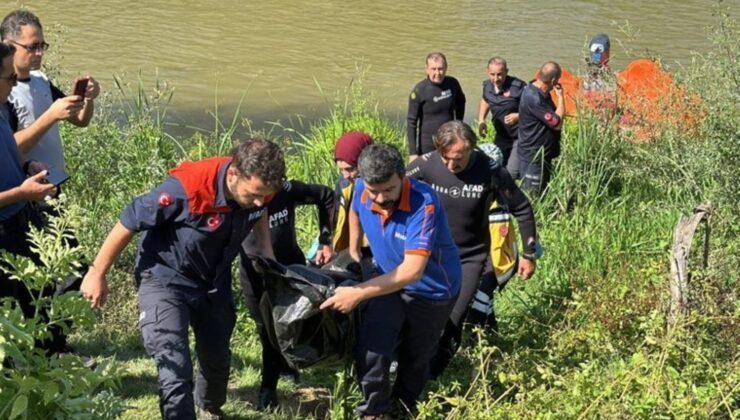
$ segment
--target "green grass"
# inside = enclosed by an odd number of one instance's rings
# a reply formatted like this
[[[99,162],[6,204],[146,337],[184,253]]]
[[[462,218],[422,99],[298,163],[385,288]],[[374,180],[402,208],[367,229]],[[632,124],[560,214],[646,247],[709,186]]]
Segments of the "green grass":
[[[736,344],[740,341],[737,257],[740,253],[738,169],[740,165],[740,115],[737,91],[738,33],[735,21],[723,16],[712,34],[717,48],[678,76],[681,81],[702,97],[708,115],[699,137],[688,137],[678,126],[646,145],[627,142],[624,133],[586,116],[568,125],[563,136],[564,151],[546,196],[535,203],[540,233],[547,253],[529,282],[514,281],[495,298],[501,332],[470,332],[465,345],[441,380],[429,384],[420,408],[420,418],[682,418],[737,418],[740,414],[740,361]],[[184,160],[222,153],[231,147],[240,116],[219,116],[213,132],[203,131],[186,140],[164,134],[161,120],[168,97],[160,85],[150,89],[138,83],[130,93],[121,81],[123,97],[109,95],[91,127],[82,131],[64,126],[63,135],[74,177],[68,188],[69,196],[86,211],[86,222],[78,234],[92,256],[127,201],[164,179],[167,169]],[[307,369],[298,385],[281,380],[282,411],[268,415],[254,411],[259,383],[259,342],[242,302],[238,304],[239,320],[231,343],[234,354],[226,413],[231,418],[351,418],[351,408],[358,399],[357,388],[345,373],[327,369]],[[121,387],[115,391],[129,407],[123,417],[129,419],[158,417],[156,376],[153,363],[145,356],[136,326],[137,308],[131,273],[135,246],[130,246],[109,276],[113,295],[93,330],[79,332],[73,339],[82,351],[115,359],[121,368]],[[276,125],[270,134],[285,146],[289,176],[330,185],[337,179],[331,156],[334,141],[341,133],[355,128],[369,131],[377,140],[403,146],[403,132],[396,122],[384,120],[362,92],[361,77],[326,119],[304,130]],[[674,328],[666,328],[668,261],[672,230],[680,214],[709,199],[718,207],[712,222],[710,269],[692,271],[692,312]],[[308,210],[299,212],[299,235],[302,246],[310,243],[316,229],[315,216]],[[134,105],[123,118],[112,111],[122,101]]]

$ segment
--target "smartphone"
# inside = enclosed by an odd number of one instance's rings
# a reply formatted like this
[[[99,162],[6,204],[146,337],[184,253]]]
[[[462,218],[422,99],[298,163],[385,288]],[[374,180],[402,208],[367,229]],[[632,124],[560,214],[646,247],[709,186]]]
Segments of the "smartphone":
[[[58,186],[62,184],[70,178],[70,175],[65,172],[64,170],[56,168],[50,168],[47,173],[46,179],[48,182],[56,186]]]
[[[88,83],[88,79],[78,79],[75,83],[73,89],[73,95],[75,95],[80,96],[84,98]]]

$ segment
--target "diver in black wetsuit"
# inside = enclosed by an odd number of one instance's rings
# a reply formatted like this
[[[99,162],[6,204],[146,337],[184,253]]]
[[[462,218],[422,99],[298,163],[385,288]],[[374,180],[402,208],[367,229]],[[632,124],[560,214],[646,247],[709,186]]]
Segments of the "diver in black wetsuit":
[[[322,265],[330,261],[334,252],[331,245],[332,236],[331,219],[334,209],[334,193],[332,189],[322,185],[308,184],[294,180],[285,182],[282,188],[272,199],[267,206],[271,239],[276,260],[284,265],[297,264],[306,264],[306,258],[296,241],[295,220],[295,207],[302,205],[316,205],[319,217],[319,245],[315,262]],[[240,269],[240,280],[247,307],[257,325],[262,346],[262,377],[258,408],[263,409],[278,406],[276,388],[281,371],[298,375],[288,367],[279,351],[273,347],[268,338],[259,310],[259,303],[263,290],[261,278],[247,262],[248,258],[245,254],[259,254],[258,244],[253,235],[249,235],[243,244],[242,263]]]
[[[523,259],[519,263],[519,275],[526,280],[533,275],[536,267],[534,260],[536,238],[536,228],[533,209],[528,199],[516,185],[507,171],[484,153],[476,148],[476,138],[471,128],[461,121],[450,121],[441,126],[436,135],[437,150],[424,155],[410,164],[406,173],[427,183],[438,193],[448,217],[448,223],[454,240],[459,249],[463,274],[460,294],[439,344],[439,348],[431,367],[431,374],[434,379],[439,376],[452,358],[460,343],[463,322],[469,305],[476,291],[489,250],[490,240],[488,225],[488,215],[491,202],[494,198],[502,205],[506,206],[517,219],[524,246]]]
[[[426,59],[426,69],[427,77],[416,85],[410,94],[407,118],[407,137],[410,161],[421,155],[435,150],[432,137],[439,127],[447,121],[456,120],[462,120],[464,116],[466,99],[459,82],[451,76],[446,76],[447,66],[446,57],[441,53],[430,53]]]

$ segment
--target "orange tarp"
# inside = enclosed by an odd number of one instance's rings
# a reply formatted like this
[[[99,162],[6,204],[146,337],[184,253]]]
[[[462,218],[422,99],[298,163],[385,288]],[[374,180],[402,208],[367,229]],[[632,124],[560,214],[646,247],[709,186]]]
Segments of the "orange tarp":
[[[647,59],[638,59],[633,61],[621,72],[616,75],[616,92],[607,90],[601,91],[584,91],[582,78],[571,73],[564,69],[560,80],[565,96],[566,115],[577,116],[579,107],[587,107],[601,115],[609,118],[616,113],[620,114],[620,126],[631,131],[636,141],[647,141],[659,135],[665,126],[681,127],[682,131],[691,131],[697,129],[702,116],[700,99],[695,96],[688,97],[685,88],[674,83],[673,78],[654,61]],[[553,102],[557,101],[555,94],[551,92]]]
[[[656,62],[646,59],[639,59],[630,63],[624,70],[617,75],[620,108],[622,113],[621,124],[632,129],[636,139],[645,141],[659,135],[666,126],[678,127],[683,131],[695,131],[698,127],[702,117],[701,108],[701,100],[695,95],[689,96],[684,87],[676,84],[670,74],[661,69]]]

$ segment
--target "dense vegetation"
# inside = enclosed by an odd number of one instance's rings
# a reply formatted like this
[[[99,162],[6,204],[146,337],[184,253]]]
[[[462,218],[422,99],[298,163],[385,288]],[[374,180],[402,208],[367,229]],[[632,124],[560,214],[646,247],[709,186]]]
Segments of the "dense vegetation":
[[[689,95],[700,95],[705,116],[700,133],[689,133],[680,126],[663,127],[660,137],[642,145],[631,142],[629,132],[588,114],[568,124],[563,136],[564,155],[558,160],[555,178],[544,198],[535,203],[545,256],[538,264],[536,276],[528,282],[514,281],[495,298],[500,332],[474,331],[467,336],[467,345],[441,380],[429,384],[428,394],[420,408],[420,418],[523,418],[628,417],[655,418],[737,418],[740,414],[740,307],[738,293],[740,178],[740,82],[737,71],[740,33],[734,20],[722,15],[711,35],[715,47],[677,75]],[[218,115],[215,131],[180,140],[165,133],[163,122],[171,92],[164,84],[151,89],[118,81],[119,91],[106,96],[100,114],[88,129],[63,128],[69,164],[76,175],[67,188],[71,208],[67,217],[79,220],[78,237],[92,256],[127,201],[164,179],[167,170],[180,161],[227,153],[243,120],[237,115],[227,121]],[[124,404],[123,418],[154,418],[158,416],[156,375],[153,363],[145,356],[136,324],[137,308],[131,272],[135,247],[131,245],[110,275],[112,297],[94,324],[80,317],[73,343],[83,352],[109,358],[116,368],[102,367],[84,389],[111,390],[91,398],[99,409],[113,414]],[[259,384],[259,345],[252,322],[240,304],[237,329],[231,343],[234,353],[230,397],[224,411],[233,418],[350,418],[359,393],[348,373],[316,369],[305,372],[299,384],[281,383],[283,410],[268,415],[253,411]],[[357,79],[329,117],[302,133],[277,124],[269,135],[284,142],[290,177],[333,185],[336,174],[330,154],[337,136],[350,129],[363,129],[382,141],[402,145],[402,128],[380,116]],[[670,243],[677,218],[705,201],[714,205],[708,270],[693,263],[689,314],[671,328],[666,323]],[[17,377],[12,396],[1,381],[0,403],[15,404],[20,393],[45,395]],[[307,246],[317,229],[311,210],[300,216],[299,235]],[[49,411],[74,413],[64,406],[62,387],[59,396],[48,390]],[[10,315],[7,308],[0,318],[0,350],[4,345]],[[11,410],[0,406],[0,418]],[[61,368],[80,369],[71,362]]]

